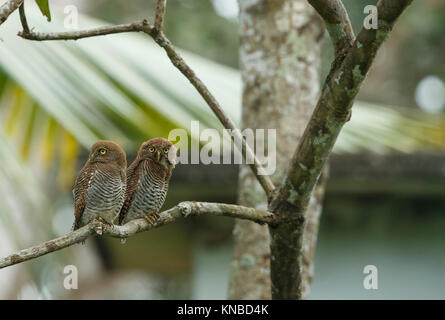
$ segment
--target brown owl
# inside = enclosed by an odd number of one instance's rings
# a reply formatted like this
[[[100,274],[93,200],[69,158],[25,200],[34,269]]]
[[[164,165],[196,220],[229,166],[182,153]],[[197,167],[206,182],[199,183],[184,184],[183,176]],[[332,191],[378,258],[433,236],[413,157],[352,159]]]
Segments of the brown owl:
[[[96,218],[111,225],[118,215],[123,203],[124,199],[126,184],[126,155],[123,149],[118,145],[111,141],[97,141],[91,148],[91,152],[87,161],[81,170],[75,182],[73,192],[75,204],[75,218],[73,230],[80,228]]]
[[[127,186],[124,204],[119,215],[119,224],[124,224],[131,220],[144,217],[152,224],[158,217],[158,213],[164,202],[168,191],[168,186],[176,160],[176,149],[171,142],[163,138],[154,138],[143,143],[140,148],[136,158],[127,169]]]

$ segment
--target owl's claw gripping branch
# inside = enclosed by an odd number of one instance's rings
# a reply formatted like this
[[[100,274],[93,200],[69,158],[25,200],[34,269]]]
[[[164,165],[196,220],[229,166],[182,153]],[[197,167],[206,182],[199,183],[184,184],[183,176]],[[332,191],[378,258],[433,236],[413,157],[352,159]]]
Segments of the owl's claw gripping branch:
[[[6,257],[0,259],[0,269],[34,259],[52,252],[57,251],[84,241],[95,234],[98,228],[102,228],[103,235],[107,235],[117,238],[127,238],[138,233],[143,232],[174,222],[178,219],[190,216],[210,215],[217,216],[223,216],[249,220],[263,224],[268,224],[274,222],[274,215],[270,212],[242,206],[217,203],[195,202],[183,202],[168,210],[159,213],[159,217],[153,224],[143,218],[133,220],[122,226],[105,224],[96,219],[85,226],[58,238],[43,243],[14,253]],[[183,215],[185,209],[189,215]]]
[[[144,219],[149,223],[153,225],[155,225],[160,218],[159,214],[158,213],[154,213],[152,214],[148,214],[144,216]]]
[[[21,18],[23,30],[17,34],[24,39],[39,41],[56,40],[76,40],[84,38],[124,32],[142,32],[150,36],[159,46],[163,48],[174,66],[186,77],[195,88],[225,128],[233,131],[232,139],[241,141],[242,154],[244,158],[254,159],[253,164],[248,164],[270,200],[275,187],[269,176],[265,174],[263,166],[234,123],[223,110],[218,102],[206,86],[179,54],[171,43],[162,31],[162,27],[166,10],[166,0],[158,0],[157,5],[154,25],[151,25],[147,20],[126,24],[102,27],[88,30],[69,32],[43,33],[35,32],[29,29],[27,25],[22,22],[26,20],[24,10],[21,10]]]
[[[103,235],[103,228],[101,224],[99,227],[98,225],[95,229],[96,234],[101,235]]]
[[[97,217],[99,218],[96,218],[97,222],[95,227],[94,229],[97,235],[103,235],[104,225],[112,226],[112,224],[111,224],[106,221],[101,217]]]

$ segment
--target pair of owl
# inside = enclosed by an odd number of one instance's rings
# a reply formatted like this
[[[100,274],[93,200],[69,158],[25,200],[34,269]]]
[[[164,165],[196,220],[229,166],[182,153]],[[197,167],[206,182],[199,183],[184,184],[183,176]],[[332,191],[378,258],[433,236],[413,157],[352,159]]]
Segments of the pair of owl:
[[[99,141],[92,145],[89,157],[76,179],[73,191],[75,206],[73,231],[96,219],[112,225],[117,217],[119,225],[124,224],[131,220],[144,217],[152,224],[158,217],[158,213],[165,200],[169,183],[176,160],[176,149],[171,142],[163,138],[155,138],[142,143],[136,158],[127,169],[126,152],[118,145],[111,141]]]

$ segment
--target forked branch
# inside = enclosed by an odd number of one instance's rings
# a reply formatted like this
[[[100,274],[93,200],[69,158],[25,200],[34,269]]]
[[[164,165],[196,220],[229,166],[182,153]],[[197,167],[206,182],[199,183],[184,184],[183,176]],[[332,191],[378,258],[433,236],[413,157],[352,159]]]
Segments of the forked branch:
[[[286,177],[270,208],[273,212],[279,206],[285,207],[289,205],[296,207],[298,212],[304,212],[308,203],[315,184],[344,124],[350,119],[353,102],[373,62],[378,50],[392,29],[397,19],[413,0],[380,0],[377,5],[379,17],[377,30],[362,28],[353,44],[347,51],[343,59],[333,64],[325,83],[316,107],[294,154]]]
[[[303,271],[301,261],[304,248],[303,235],[307,208],[314,188],[330,153],[343,126],[351,118],[351,109],[356,96],[380,47],[393,27],[396,20],[407,6],[411,3],[411,0],[380,0],[377,5],[379,16],[378,30],[362,28],[352,46],[348,46],[346,51],[342,52],[340,48],[326,80],[316,107],[293,156],[285,178],[279,190],[270,204],[269,208],[280,220],[289,221],[271,229],[271,254],[274,258],[271,263],[272,299],[301,299],[303,290],[302,279]],[[333,43],[348,42],[352,34],[345,33],[333,36]],[[340,1],[310,1],[318,4],[322,2],[340,6]],[[325,11],[322,16],[329,16]]]

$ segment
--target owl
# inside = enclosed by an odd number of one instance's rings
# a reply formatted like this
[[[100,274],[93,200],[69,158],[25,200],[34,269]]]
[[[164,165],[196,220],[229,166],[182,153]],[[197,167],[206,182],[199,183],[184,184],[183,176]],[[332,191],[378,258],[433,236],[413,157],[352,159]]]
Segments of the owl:
[[[119,215],[119,224],[122,225],[131,220],[143,217],[152,223],[159,217],[158,213],[164,202],[167,194],[169,182],[176,162],[176,149],[171,142],[163,138],[154,138],[143,143],[140,148],[136,158],[127,169],[127,186],[124,204]]]
[[[75,181],[75,185],[73,191],[75,206],[73,230],[80,228],[95,219],[111,224],[117,217],[124,201],[126,182],[126,168],[127,164],[125,152],[120,146],[111,141],[98,141],[92,145],[89,158],[81,170]]]

